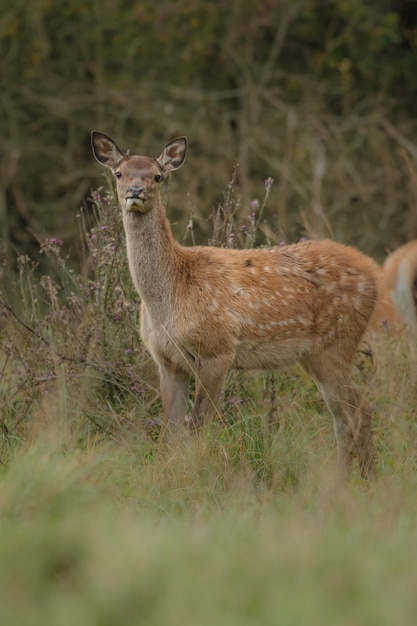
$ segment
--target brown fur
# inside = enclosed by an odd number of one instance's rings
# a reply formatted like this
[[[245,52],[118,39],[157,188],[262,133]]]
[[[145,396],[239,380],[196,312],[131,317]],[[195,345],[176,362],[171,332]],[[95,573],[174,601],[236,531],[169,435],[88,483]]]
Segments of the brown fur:
[[[299,362],[316,382],[333,416],[340,464],[346,470],[355,452],[358,456],[362,474],[366,476],[373,466],[373,449],[371,431],[371,411],[352,383],[351,366],[358,344],[372,315],[377,295],[376,278],[378,267],[372,260],[355,249],[330,241],[310,241],[281,248],[242,250],[233,250],[202,246],[188,248],[180,245],[173,238],[160,197],[158,178],[181,166],[186,154],[186,138],[175,139],[167,145],[158,159],[136,156],[125,156],[108,136],[92,131],[93,152],[100,163],[111,168],[115,175],[126,235],[129,266],[135,286],[142,299],[141,318],[141,335],[159,368],[164,415],[171,428],[182,426],[186,418],[189,377],[194,373],[196,380],[196,393],[193,412],[189,420],[192,426],[198,426],[204,417],[209,417],[220,410],[223,385],[228,369],[278,368]]]
[[[411,335],[417,335],[417,239],[402,246],[388,255],[381,269],[380,292],[371,325],[373,330],[383,328],[401,331],[406,328]]]

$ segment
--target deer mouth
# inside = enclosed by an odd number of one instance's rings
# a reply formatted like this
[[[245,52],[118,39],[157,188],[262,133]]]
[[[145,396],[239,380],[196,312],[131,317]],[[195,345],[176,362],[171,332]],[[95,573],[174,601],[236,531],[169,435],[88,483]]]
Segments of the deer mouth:
[[[125,198],[127,209],[132,211],[137,210],[141,211],[143,210],[144,200],[145,200],[144,196],[135,195],[133,196],[129,196]]]

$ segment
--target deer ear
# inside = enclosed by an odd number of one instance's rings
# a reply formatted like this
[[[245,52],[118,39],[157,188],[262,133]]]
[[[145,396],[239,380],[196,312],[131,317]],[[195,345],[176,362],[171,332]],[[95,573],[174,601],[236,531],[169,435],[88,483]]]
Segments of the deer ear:
[[[91,131],[91,143],[94,156],[101,164],[112,169],[116,168],[118,164],[123,158],[125,156],[113,141],[113,140],[106,135],[96,131]]]
[[[185,159],[187,151],[187,140],[184,136],[172,140],[167,144],[157,160],[158,163],[161,169],[164,174],[176,170],[181,167]]]

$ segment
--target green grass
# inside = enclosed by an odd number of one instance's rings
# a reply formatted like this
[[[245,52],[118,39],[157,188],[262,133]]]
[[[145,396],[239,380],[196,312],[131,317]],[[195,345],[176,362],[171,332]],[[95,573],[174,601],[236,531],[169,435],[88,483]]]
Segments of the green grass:
[[[137,301],[128,276],[120,224],[109,209],[110,203],[96,198],[99,220],[92,230],[83,232],[88,253],[82,273],[73,273],[54,242],[45,242],[44,251],[52,261],[51,276],[38,278],[31,261],[21,258],[19,277],[4,276],[0,346],[0,626],[212,626],[305,625],[330,626],[414,626],[417,613],[417,483],[416,364],[414,347],[404,338],[383,337],[373,341],[373,359],[358,357],[354,373],[358,384],[375,408],[375,441],[378,454],[377,476],[368,483],[361,482],[356,467],[346,485],[337,479],[334,435],[330,418],[314,385],[297,369],[276,373],[230,374],[221,418],[198,434],[160,444],[157,435],[160,405],[154,368],[138,337]]]
[[[417,495],[414,451],[402,456],[400,472],[380,469],[380,476],[367,486],[354,479],[344,487],[335,480],[333,459],[322,456],[316,439],[317,458],[304,457],[301,469],[296,448],[306,443],[305,434],[275,434],[268,454],[275,480],[269,485],[257,478],[250,441],[244,439],[238,454],[233,448],[240,440],[232,435],[226,445],[213,430],[196,439],[184,439],[174,446],[153,448],[145,442],[102,443],[82,451],[46,428],[35,440],[19,450],[2,471],[0,505],[0,593],[3,624],[36,625],[144,624],[155,625],[271,624],[364,625],[414,624],[417,607],[416,541]],[[278,466],[291,463],[298,480],[289,482]],[[285,446],[293,450],[281,459],[278,455]]]

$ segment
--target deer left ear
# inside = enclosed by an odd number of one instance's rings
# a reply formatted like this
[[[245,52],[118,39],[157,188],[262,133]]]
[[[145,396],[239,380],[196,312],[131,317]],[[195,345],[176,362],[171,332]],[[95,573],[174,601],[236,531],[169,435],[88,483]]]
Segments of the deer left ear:
[[[186,157],[187,149],[187,138],[183,136],[172,140],[167,144],[157,160],[158,163],[163,173],[166,174],[171,171],[176,170],[182,166]]]
[[[93,153],[95,157],[101,164],[114,170],[125,155],[122,152],[111,138],[104,134],[97,131],[91,131],[91,141]]]

